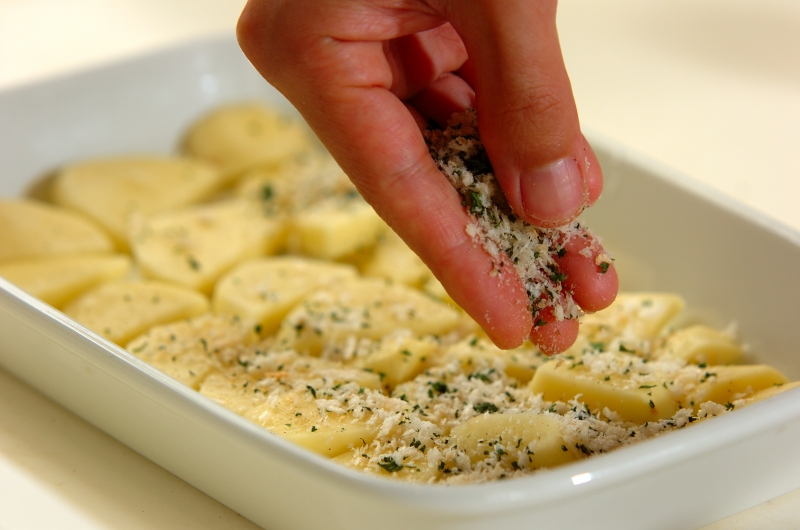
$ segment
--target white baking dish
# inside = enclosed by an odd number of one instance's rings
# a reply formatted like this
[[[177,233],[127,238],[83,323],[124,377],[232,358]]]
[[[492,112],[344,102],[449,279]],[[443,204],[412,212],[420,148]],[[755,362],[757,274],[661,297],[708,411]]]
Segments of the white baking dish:
[[[704,525],[800,487],[800,388],[745,409],[651,441],[523,479],[473,486],[444,487],[403,484],[357,474],[291,445],[182,386],[0,278],[0,363],[4,368],[137,451],[257,523],[271,529],[446,528],[630,528],[688,528]],[[673,290],[682,294],[702,318],[721,324],[735,320],[756,361],[773,364],[794,379],[800,378],[800,362],[794,349],[800,342],[800,279],[800,235],[712,194],[680,175],[593,137],[607,177],[605,196],[586,218],[615,254],[625,289]],[[258,98],[289,108],[287,103],[256,74],[230,38],[203,42],[92,71],[0,94],[0,196],[18,196],[35,177],[67,161],[93,155],[172,151],[181,131],[199,113],[227,99]]]

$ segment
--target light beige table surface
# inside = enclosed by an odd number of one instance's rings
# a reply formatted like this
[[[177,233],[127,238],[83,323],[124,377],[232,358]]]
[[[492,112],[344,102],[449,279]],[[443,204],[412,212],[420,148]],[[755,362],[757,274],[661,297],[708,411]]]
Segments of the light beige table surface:
[[[793,228],[800,231],[800,179],[796,168],[800,141],[800,3],[793,0],[601,0],[561,0],[559,19],[563,48],[584,127],[637,150],[679,170]],[[0,530],[39,529],[97,529],[256,528],[251,523],[0,371]],[[0,89],[36,82],[68,71],[97,65],[198,37],[231,31],[243,3],[237,0],[0,0]],[[800,528],[800,494],[800,490],[707,527],[716,530]]]

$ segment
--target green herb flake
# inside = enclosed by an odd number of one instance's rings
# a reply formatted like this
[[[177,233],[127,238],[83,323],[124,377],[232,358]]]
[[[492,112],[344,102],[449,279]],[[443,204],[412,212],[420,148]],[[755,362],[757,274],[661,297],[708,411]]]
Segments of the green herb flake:
[[[493,413],[498,411],[498,407],[490,402],[482,402],[474,405],[474,410],[478,413],[482,414],[488,412]]]
[[[431,386],[433,390],[440,394],[448,392],[448,388],[446,384],[440,381],[436,381],[431,383]]]
[[[378,463],[378,466],[390,473],[393,473],[401,470],[404,467],[401,465],[396,463],[394,459],[390,456],[385,456],[387,457],[383,457],[382,461]],[[440,469],[444,468],[443,461],[440,464]]]

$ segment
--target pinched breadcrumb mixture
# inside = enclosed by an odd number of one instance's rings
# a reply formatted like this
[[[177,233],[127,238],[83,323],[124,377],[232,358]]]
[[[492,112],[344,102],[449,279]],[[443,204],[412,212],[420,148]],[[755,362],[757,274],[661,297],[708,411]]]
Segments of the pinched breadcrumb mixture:
[[[496,273],[501,273],[509,261],[524,283],[536,324],[546,323],[536,317],[544,308],[552,308],[556,320],[574,319],[582,312],[562,283],[567,277],[559,268],[555,257],[564,256],[566,243],[573,237],[585,237],[592,244],[581,252],[588,257],[599,253],[598,267],[603,272],[608,269],[610,260],[600,246],[597,238],[579,221],[555,228],[537,228],[516,217],[511,210],[494,176],[492,167],[480,138],[476,111],[471,109],[453,116],[444,130],[430,129],[424,134],[431,154],[441,172],[449,179],[461,196],[473,221],[466,227],[468,234],[492,256]]]

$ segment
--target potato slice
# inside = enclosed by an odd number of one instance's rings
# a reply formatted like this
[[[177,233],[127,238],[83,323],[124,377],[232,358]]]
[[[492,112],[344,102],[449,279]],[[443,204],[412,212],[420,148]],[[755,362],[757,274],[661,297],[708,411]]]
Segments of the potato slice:
[[[667,336],[664,342],[654,353],[655,358],[667,357],[684,359],[688,362],[696,364],[731,364],[743,362],[744,350],[740,343],[728,334],[704,325],[695,325],[674,332]]]
[[[774,396],[797,387],[800,386],[800,380],[783,384],[774,384],[773,386],[765,388],[756,392],[745,400],[745,406]]]
[[[259,203],[269,212],[277,214],[288,214],[302,210],[324,199],[338,196],[357,195],[356,188],[331,156],[326,153],[303,153],[284,160],[275,165],[253,169],[244,174],[241,183],[237,186],[236,193],[238,197]]]
[[[375,245],[386,226],[371,206],[358,196],[346,198],[337,197],[318,203],[311,207],[294,215],[289,224],[288,246],[291,252],[302,254],[316,258],[334,260],[355,252],[365,247]]]
[[[577,450],[568,448],[563,437],[559,420],[552,416],[528,412],[504,414],[485,414],[476,416],[453,428],[450,434],[459,448],[465,450],[473,465],[491,455],[498,459],[513,459],[517,468],[530,470],[553,467],[573,461],[577,458]]]
[[[16,260],[0,263],[0,275],[34,296],[55,307],[59,308],[80,294],[103,283],[119,279],[125,276],[130,269],[131,264],[129,256],[109,254],[59,256],[47,258]]]
[[[56,206],[29,200],[10,200],[2,199],[0,203],[0,262],[12,260],[69,254],[111,252],[114,244],[101,228],[87,219],[69,210]]]
[[[211,196],[221,185],[220,177],[212,167],[203,162],[188,159],[161,157],[120,157],[86,161],[66,167],[57,177],[53,190],[53,198],[56,203],[75,209],[89,216],[109,232],[121,249],[127,248],[128,222],[133,214],[149,215],[199,202]]]
[[[530,382],[538,366],[550,360],[536,348],[525,346],[510,350],[500,350],[489,340],[483,337],[476,336],[462,341],[451,347],[443,359],[448,360],[454,358],[458,359],[464,372],[468,374],[485,374],[486,370],[494,368],[502,370],[508,377],[512,377],[523,383]]]
[[[120,345],[124,345],[133,338],[153,326],[196,316],[207,311],[209,307],[208,300],[201,294],[193,290],[170,284],[152,281],[142,282],[126,282],[107,283],[86,293],[65,307],[64,313],[101,335]]]
[[[334,457],[354,447],[369,444],[376,436],[380,425],[370,425],[367,421],[354,419],[351,414],[340,414],[326,411],[323,407],[318,406],[315,399],[308,394],[288,393],[269,400],[244,413],[244,416],[280,436],[300,446],[324,456]]]
[[[776,369],[767,365],[735,365],[731,366],[708,366],[699,383],[685,398],[686,406],[693,406],[696,413],[702,403],[710,401],[723,405],[739,399],[749,397],[760,391],[788,383],[788,378]]]
[[[462,323],[459,312],[431,299],[418,291],[401,285],[389,285],[379,280],[361,280],[351,282],[311,295],[286,316],[276,336],[277,344],[315,355],[319,354],[325,345],[340,343],[350,337],[377,340],[399,329],[407,329],[418,335],[442,335],[451,331]]]
[[[311,133],[300,119],[281,114],[272,109],[257,103],[240,103],[220,107],[202,117],[191,126],[183,141],[183,151],[187,154],[204,159],[218,166],[226,178],[233,178],[250,168],[262,165],[270,165],[311,148]]]
[[[378,243],[372,255],[361,269],[363,276],[383,278],[393,282],[419,288],[428,280],[433,277],[432,273],[422,261],[395,232],[388,230]]]
[[[130,245],[141,271],[146,277],[173,282],[210,294],[217,279],[237,264],[245,260],[273,252],[280,247],[284,237],[283,227],[280,222],[267,217],[254,205],[244,201],[235,200],[187,208],[179,211],[165,212],[133,224],[130,239]]]
[[[678,402],[670,391],[666,388],[665,379],[644,383],[637,382],[633,377],[617,373],[604,374],[591,372],[585,365],[563,360],[553,360],[544,364],[537,369],[529,385],[530,390],[534,393],[542,393],[545,400],[567,402],[575,397],[594,413],[599,415],[605,407],[618,414],[622,420],[640,424],[671,417],[676,413],[679,407]]]
[[[429,338],[420,339],[415,337],[404,335],[393,337],[388,337],[383,340],[377,350],[358,360],[359,366],[379,375],[383,384],[390,389],[403,382],[410,380],[423,371],[428,362],[440,346],[437,342]]]
[[[292,308],[305,296],[325,286],[357,278],[357,271],[349,265],[322,262],[299,257],[284,256],[251,260],[238,266],[219,281],[214,291],[212,304],[215,312],[221,314],[227,313],[237,315],[244,319],[248,319],[258,324],[262,335],[270,335],[277,331],[281,321]]]
[[[581,320],[581,335],[593,341],[606,342],[616,337],[635,339],[652,339],[659,335],[665,328],[685,307],[685,302],[680,296],[670,293],[620,293],[612,304],[607,308],[596,313],[584,315]]]
[[[239,319],[228,316],[202,315],[192,319],[154,327],[127,344],[126,348],[135,355],[187,386],[197,389],[210,374],[220,373],[236,363],[237,355],[256,339],[251,327]],[[230,374],[226,378],[230,387]]]

